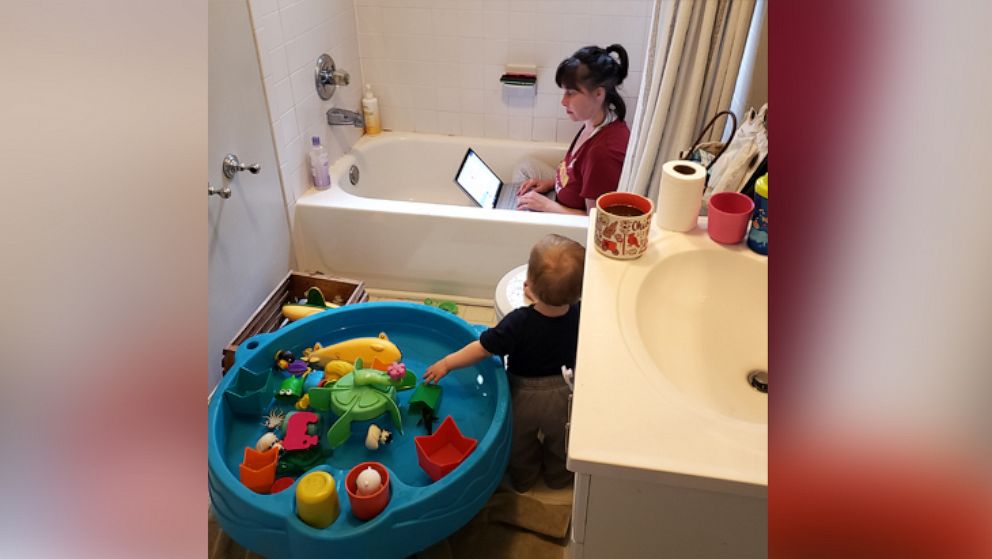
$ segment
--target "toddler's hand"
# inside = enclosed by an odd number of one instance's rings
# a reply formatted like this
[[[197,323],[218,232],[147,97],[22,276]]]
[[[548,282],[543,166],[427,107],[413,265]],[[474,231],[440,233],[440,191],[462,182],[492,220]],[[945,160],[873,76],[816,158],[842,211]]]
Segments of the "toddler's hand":
[[[444,359],[443,359],[436,362],[426,370],[423,376],[423,381],[427,383],[436,383],[447,374],[449,371]]]

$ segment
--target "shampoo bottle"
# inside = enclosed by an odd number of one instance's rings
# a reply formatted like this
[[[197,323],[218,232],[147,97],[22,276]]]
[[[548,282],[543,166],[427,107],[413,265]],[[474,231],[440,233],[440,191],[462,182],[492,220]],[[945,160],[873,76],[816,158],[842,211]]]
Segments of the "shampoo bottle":
[[[381,127],[378,101],[371,89],[371,85],[366,84],[364,96],[362,103],[363,114],[365,125],[365,132],[370,135],[375,135],[381,133]]]
[[[327,151],[321,144],[320,136],[312,136],[312,148],[309,153],[309,160],[311,177],[311,181],[314,187],[319,190],[324,190],[330,187],[329,166],[329,159]]]

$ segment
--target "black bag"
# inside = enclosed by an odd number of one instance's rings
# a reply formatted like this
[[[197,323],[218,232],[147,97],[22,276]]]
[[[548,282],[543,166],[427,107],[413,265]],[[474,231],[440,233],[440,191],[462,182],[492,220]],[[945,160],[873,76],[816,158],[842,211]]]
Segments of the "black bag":
[[[707,169],[707,186],[709,186],[709,171],[712,166],[726,150],[737,131],[737,117],[731,110],[723,110],[713,116],[700,132],[690,148],[679,153],[680,159],[692,161],[699,163]],[[732,124],[731,134],[726,142],[717,141],[701,142],[702,138],[707,134],[721,116],[730,117]]]

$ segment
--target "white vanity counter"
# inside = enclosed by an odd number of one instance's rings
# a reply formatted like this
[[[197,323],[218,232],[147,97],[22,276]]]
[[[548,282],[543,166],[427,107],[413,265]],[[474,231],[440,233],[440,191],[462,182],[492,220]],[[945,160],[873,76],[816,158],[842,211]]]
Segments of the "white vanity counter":
[[[686,234],[664,231],[652,224],[648,251],[637,260],[614,260],[594,250],[594,227],[589,227],[578,349],[568,442],[568,468],[577,473],[571,554],[598,557],[590,549],[624,551],[619,556],[639,556],[665,549],[677,556],[715,557],[735,545],[734,556],[760,556],[767,548],[767,397],[747,384],[748,368],[767,370],[767,258],[753,253],[744,245],[726,246],[714,243],[705,232],[706,220],[701,217],[699,227]],[[675,530],[667,548],[656,547],[660,522]],[[688,513],[677,502],[692,508]]]

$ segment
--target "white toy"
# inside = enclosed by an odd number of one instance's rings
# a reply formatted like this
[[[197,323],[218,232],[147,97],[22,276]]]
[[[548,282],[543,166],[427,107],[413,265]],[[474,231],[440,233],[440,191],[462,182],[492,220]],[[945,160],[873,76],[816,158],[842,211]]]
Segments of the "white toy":
[[[368,467],[356,477],[357,493],[360,495],[365,496],[373,494],[381,488],[382,484],[382,480],[381,476],[376,470],[371,467]]]

